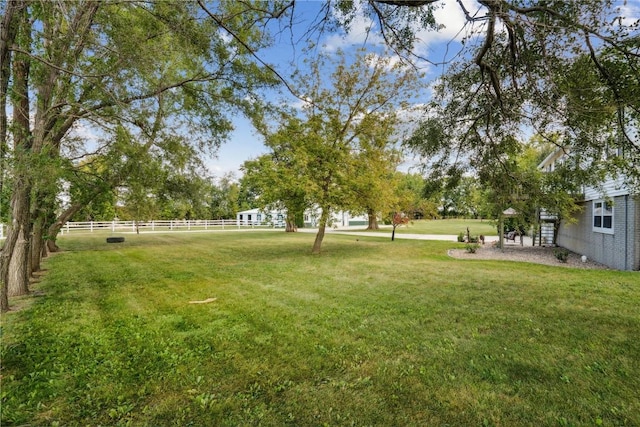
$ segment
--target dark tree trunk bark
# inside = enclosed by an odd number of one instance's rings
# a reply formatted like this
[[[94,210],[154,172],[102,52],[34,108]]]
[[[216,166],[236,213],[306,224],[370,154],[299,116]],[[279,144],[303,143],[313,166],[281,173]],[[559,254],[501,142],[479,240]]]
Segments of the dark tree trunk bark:
[[[369,209],[368,214],[368,225],[367,229],[370,230],[379,230],[379,226],[375,212]]]
[[[288,232],[297,232],[297,227],[294,220],[293,222],[288,219],[286,221],[286,226],[285,231]]]
[[[41,270],[41,260],[46,252],[46,246],[44,243],[44,228],[45,226],[43,218],[37,218],[33,225],[33,230],[31,238],[30,251],[30,267],[29,271],[30,275]]]
[[[285,231],[288,232],[296,232],[297,230],[296,222],[295,213],[287,211],[287,214],[285,222],[286,226]]]
[[[561,219],[559,218],[554,221],[553,240],[553,244],[554,246],[558,246],[558,237],[560,229],[561,223]]]

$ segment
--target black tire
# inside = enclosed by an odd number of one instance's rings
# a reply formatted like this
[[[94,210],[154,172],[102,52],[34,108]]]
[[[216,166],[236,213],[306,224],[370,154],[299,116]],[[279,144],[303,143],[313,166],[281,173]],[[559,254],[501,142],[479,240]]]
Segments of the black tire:
[[[125,238],[123,237],[107,237],[106,240],[107,243],[121,243],[125,241]]]

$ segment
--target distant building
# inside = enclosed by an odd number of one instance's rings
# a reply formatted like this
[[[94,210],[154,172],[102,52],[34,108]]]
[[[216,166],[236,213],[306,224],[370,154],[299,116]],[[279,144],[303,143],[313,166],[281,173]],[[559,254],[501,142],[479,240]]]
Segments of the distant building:
[[[243,211],[237,213],[236,218],[238,226],[269,226],[277,228],[284,228],[286,225],[286,210],[275,210],[267,211],[256,208]],[[339,211],[337,212],[332,212],[329,226],[339,227],[358,226],[364,226],[368,225],[368,215],[353,215],[345,211]],[[320,209],[307,209],[304,214],[304,226],[313,228],[318,226],[320,215]]]
[[[267,211],[255,208],[253,209],[242,211],[237,213],[236,218],[237,224],[240,226],[269,226],[277,228],[284,228],[285,226],[286,211],[275,210]]]

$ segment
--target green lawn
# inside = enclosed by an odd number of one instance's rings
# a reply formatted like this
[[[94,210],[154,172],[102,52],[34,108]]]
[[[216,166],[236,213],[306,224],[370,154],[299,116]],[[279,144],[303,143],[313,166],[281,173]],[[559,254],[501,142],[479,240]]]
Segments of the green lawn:
[[[460,233],[466,233],[467,226],[469,228],[471,235],[478,235],[482,234],[486,236],[493,236],[497,235],[497,227],[495,221],[489,220],[459,219],[444,219],[442,220],[415,220],[405,226],[401,226],[396,229],[396,233],[428,234],[437,235],[457,235]]]
[[[309,255],[314,235],[267,232],[128,235],[124,244],[107,245],[103,236],[68,236],[58,242],[67,252],[49,258],[45,265],[48,271],[36,288],[45,295],[12,303],[26,307],[2,318],[2,425],[129,425],[140,426],[335,425],[496,426],[541,425],[640,425],[640,283],[638,273],[574,269],[507,262],[453,260],[445,252],[456,243],[368,238],[331,234],[326,237],[322,256]],[[209,304],[188,304],[209,298],[218,298]]]

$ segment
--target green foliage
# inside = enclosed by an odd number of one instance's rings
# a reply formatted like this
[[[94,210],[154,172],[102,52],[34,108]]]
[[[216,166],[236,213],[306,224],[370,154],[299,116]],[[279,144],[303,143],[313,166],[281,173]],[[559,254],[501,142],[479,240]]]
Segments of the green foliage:
[[[7,178],[9,177],[3,176],[3,184],[0,190],[0,223],[6,224],[9,222],[10,214],[9,210],[11,195],[11,182]],[[3,175],[7,171],[0,171]]]
[[[159,214],[174,217],[204,216],[206,202],[202,182],[196,178],[203,172],[194,170],[195,159],[217,148],[232,130],[231,114],[241,112],[254,118],[264,106],[255,89],[275,86],[272,70],[256,62],[254,52],[268,44],[270,37],[264,37],[267,22],[274,17],[271,7],[257,8],[231,2],[215,2],[206,6],[188,2],[152,2],[142,5],[131,2],[34,2],[2,2],[2,8],[7,30],[2,47],[2,89],[13,96],[2,98],[4,112],[10,102],[21,117],[2,135],[3,179],[7,157],[16,158],[7,174],[13,177],[11,193],[20,197],[16,206],[26,205],[31,194],[33,221],[39,224],[46,220],[53,236],[56,227],[73,216],[83,219],[112,217],[111,202],[115,189],[127,188],[119,195],[129,200],[119,215],[135,219],[148,218]],[[55,202],[62,182],[69,184],[72,202],[58,217]],[[5,142],[12,139],[15,151],[5,156]],[[13,246],[4,248],[3,257],[9,259],[14,255]],[[15,265],[27,265],[23,259]]]
[[[477,243],[477,239],[475,239],[475,243],[472,239],[472,242],[465,245],[465,248],[466,252],[471,253],[476,253],[477,249],[481,248],[479,247],[481,246]]]
[[[557,248],[559,249],[554,249],[554,254],[558,261],[565,263],[567,262],[569,256],[569,252],[567,249],[561,248]]]
[[[513,173],[515,159],[523,154],[517,140],[521,129],[532,128],[555,148],[562,147],[570,149],[574,162],[565,164],[565,173],[570,174],[572,183],[593,184],[621,173],[632,188],[639,182],[638,166],[638,92],[640,88],[636,76],[640,61],[637,55],[638,41],[638,22],[615,18],[622,10],[615,2],[605,1],[597,5],[587,0],[570,2],[542,4],[534,14],[513,2],[487,5],[486,18],[494,24],[485,27],[486,35],[475,40],[469,39],[462,54],[451,65],[436,87],[434,98],[428,108],[428,117],[408,142],[423,156],[434,176],[460,177],[464,172],[477,174],[483,185],[501,192],[513,188],[540,187],[540,180],[533,175],[521,176]],[[611,151],[624,150],[625,156],[611,156]],[[503,25],[506,32],[499,33],[496,28]]]
[[[240,210],[239,207],[240,185],[234,181],[234,177],[233,174],[228,174],[219,179],[219,181],[211,186],[211,193],[210,198],[209,213],[208,217],[214,219],[232,219],[236,217],[236,213]]]
[[[404,212],[413,219],[433,219],[438,217],[438,208],[439,201],[434,198],[428,198],[425,194],[425,181],[421,174],[413,173],[408,173],[396,172],[398,183],[395,191],[398,198],[398,206],[396,210]],[[389,221],[392,219],[389,217]]]
[[[395,168],[399,160],[398,154],[392,147],[394,142],[392,137],[399,121],[397,110],[405,107],[405,99],[419,87],[419,77],[415,71],[400,64],[393,64],[389,58],[368,54],[360,49],[354,58],[348,58],[344,52],[318,56],[309,61],[310,73],[295,75],[297,91],[305,94],[306,103],[300,115],[283,113],[276,119],[274,128],[266,127],[261,129],[271,153],[244,164],[247,186],[255,190],[258,196],[256,202],[264,206],[274,205],[286,208],[289,215],[288,223],[294,223],[293,218],[307,207],[314,206],[319,210],[319,233],[313,251],[319,253],[325,226],[328,225],[330,211],[335,210],[381,214],[397,206]]]
[[[323,257],[310,257],[304,250],[314,237],[306,233],[225,233],[133,235],[117,248],[104,244],[104,236],[60,237],[63,253],[47,260],[48,273],[37,287],[44,295],[20,301],[21,309],[2,316],[3,385],[0,392],[2,424],[61,425],[312,425],[316,424],[417,425],[477,425],[568,424],[639,425],[637,343],[633,338],[640,325],[640,294],[635,273],[585,270],[509,262],[453,260],[445,255],[454,243],[399,240],[391,246],[387,239],[328,235]],[[188,304],[212,297],[218,298],[209,304]]]
[[[283,125],[272,133],[266,135],[266,145],[272,150],[271,154],[264,155],[254,160],[246,161],[243,165],[244,175],[241,181],[243,188],[247,188],[256,195],[252,208],[258,207],[265,209],[281,209],[286,210],[287,231],[294,231],[296,227],[295,217],[303,215],[304,211],[312,205],[309,194],[309,179],[311,179],[308,163],[310,159],[305,145],[308,141],[309,131],[301,120],[293,117],[288,117]]]
[[[422,31],[437,30],[442,24],[437,23],[434,16],[434,11],[438,6],[429,1],[425,2],[418,1],[412,2],[369,2],[361,4],[353,1],[339,0],[335,5],[337,13],[327,13],[336,23],[347,31],[351,29],[352,23],[357,17],[378,22],[381,26],[381,30],[385,36],[385,40],[394,51],[401,54],[405,54],[413,49]],[[369,27],[366,31],[372,31]]]

